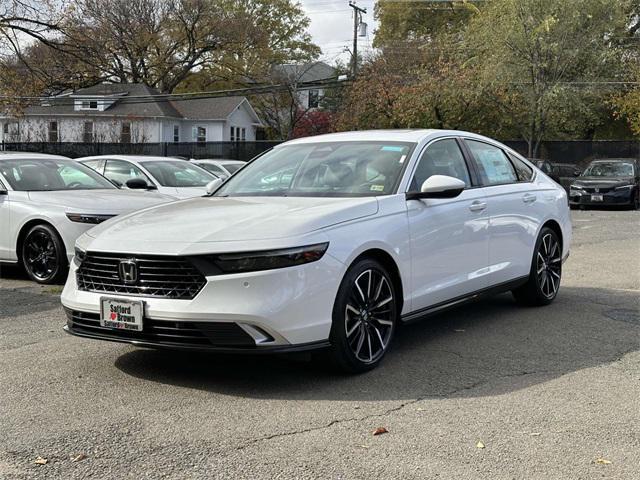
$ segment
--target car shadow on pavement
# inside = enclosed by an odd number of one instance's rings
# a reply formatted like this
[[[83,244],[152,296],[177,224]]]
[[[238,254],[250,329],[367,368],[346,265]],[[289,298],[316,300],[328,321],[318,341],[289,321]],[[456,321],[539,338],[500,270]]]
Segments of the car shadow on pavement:
[[[54,309],[60,307],[60,300],[59,295],[62,289],[62,285],[40,285],[30,280],[22,268],[15,266],[8,266],[2,265],[0,268],[0,320],[7,317],[27,315]]]
[[[115,366],[126,374],[149,381],[229,395],[266,399],[372,401],[442,397],[495,395],[519,389],[576,371],[616,361],[626,353],[640,349],[640,330],[637,291],[563,287],[554,304],[543,308],[523,308],[517,306],[509,294],[471,304],[403,327],[398,332],[394,347],[379,368],[365,374],[353,376],[334,373],[319,362],[296,361],[296,357],[228,356],[132,349],[116,359]]]

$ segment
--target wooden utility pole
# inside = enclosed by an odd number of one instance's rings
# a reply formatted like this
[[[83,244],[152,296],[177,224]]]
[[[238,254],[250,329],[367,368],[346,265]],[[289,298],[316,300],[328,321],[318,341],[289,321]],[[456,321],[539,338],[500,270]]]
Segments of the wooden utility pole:
[[[355,0],[350,0],[349,5],[353,10],[354,21],[353,34],[353,41],[352,64],[352,75],[354,79],[357,75],[358,63],[358,53],[357,49],[358,37],[358,29],[360,24],[362,20],[362,13],[366,14],[366,8],[361,8],[357,6]]]

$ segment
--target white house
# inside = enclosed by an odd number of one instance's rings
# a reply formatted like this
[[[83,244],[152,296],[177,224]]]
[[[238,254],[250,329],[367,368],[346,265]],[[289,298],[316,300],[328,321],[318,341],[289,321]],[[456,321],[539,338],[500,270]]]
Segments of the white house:
[[[19,115],[0,115],[0,142],[111,142],[131,143],[188,142],[255,141],[257,129],[262,127],[259,117],[245,97],[230,97],[170,100],[165,97],[149,98],[160,93],[144,84],[102,84],[50,97],[35,106],[26,107]]]
[[[315,82],[322,83],[323,81],[334,80],[338,74],[336,69],[323,62],[319,61],[302,64],[284,64],[276,66],[272,74],[275,82],[279,83],[284,82],[294,86],[296,91],[299,108],[306,111],[316,109],[321,107],[321,102],[325,95],[325,89],[318,86],[304,86],[298,84],[307,84],[311,82]]]

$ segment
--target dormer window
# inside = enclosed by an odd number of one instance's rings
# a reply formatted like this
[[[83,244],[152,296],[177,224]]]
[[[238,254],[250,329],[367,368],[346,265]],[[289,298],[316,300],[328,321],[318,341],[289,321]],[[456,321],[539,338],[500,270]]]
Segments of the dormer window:
[[[94,100],[91,101],[87,100],[83,100],[81,103],[81,109],[92,110],[97,110],[98,108],[98,102]]]

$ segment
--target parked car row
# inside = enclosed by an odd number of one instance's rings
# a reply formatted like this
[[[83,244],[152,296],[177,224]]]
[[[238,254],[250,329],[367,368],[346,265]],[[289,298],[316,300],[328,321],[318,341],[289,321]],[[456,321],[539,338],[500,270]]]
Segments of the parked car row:
[[[192,162],[164,157],[130,156],[109,156],[89,157],[72,160],[61,156],[31,153],[7,153],[0,156],[0,263],[21,264],[30,278],[44,284],[58,282],[66,276],[68,265],[74,254],[74,242],[83,232],[112,217],[162,203],[207,194],[207,185],[215,185],[230,176],[232,172],[226,169],[224,175],[216,176]]]

